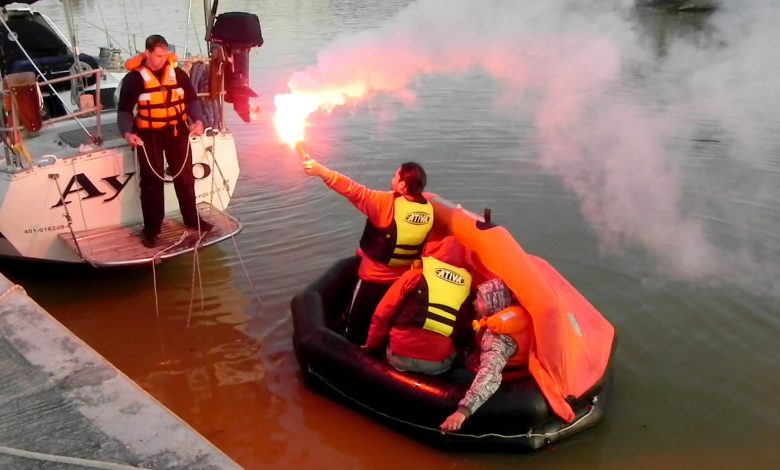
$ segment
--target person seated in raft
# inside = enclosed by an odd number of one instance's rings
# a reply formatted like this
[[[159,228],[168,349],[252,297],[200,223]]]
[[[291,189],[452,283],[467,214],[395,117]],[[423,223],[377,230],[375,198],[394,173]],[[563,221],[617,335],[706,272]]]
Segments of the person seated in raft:
[[[453,236],[448,236],[439,241],[430,241],[426,245],[421,267],[409,270],[393,283],[376,308],[364,347],[371,352],[381,351],[386,345],[386,356],[388,363],[400,371],[437,375],[449,370],[456,355],[452,337],[458,320],[468,322],[467,314],[463,308],[471,291],[471,273],[465,268],[466,250]]]
[[[444,431],[452,432],[460,429],[466,419],[470,416],[495,393],[502,381],[502,374],[512,371],[527,371],[530,344],[533,338],[530,314],[514,299],[511,291],[501,279],[495,278],[478,285],[474,305],[476,317],[474,324],[480,346],[479,363],[478,369],[470,387],[454,412],[439,427]]]

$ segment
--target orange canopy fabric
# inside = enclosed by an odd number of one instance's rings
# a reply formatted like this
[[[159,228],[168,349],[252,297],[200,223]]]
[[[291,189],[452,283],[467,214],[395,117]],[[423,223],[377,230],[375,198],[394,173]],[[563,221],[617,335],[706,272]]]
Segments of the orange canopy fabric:
[[[482,229],[477,226],[477,216],[438,197],[433,198],[436,222],[446,225],[454,236],[478,257],[481,264],[496,276],[502,278],[531,316],[534,333],[534,343],[530,347],[529,369],[553,411],[567,422],[573,421],[575,415],[567,399],[580,397],[601,380],[607,368],[614,338],[614,327],[559,273],[543,259],[527,254],[507,230],[499,226]]]

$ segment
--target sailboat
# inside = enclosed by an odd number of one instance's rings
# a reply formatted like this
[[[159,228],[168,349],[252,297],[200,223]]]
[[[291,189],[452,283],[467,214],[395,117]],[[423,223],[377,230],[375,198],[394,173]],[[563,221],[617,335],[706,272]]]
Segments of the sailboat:
[[[246,122],[250,116],[249,98],[257,95],[248,87],[248,51],[263,44],[258,16],[243,12],[216,13],[217,4],[204,0],[209,58],[192,66],[191,74],[198,70],[203,79],[197,93],[213,118],[202,136],[189,137],[197,205],[201,217],[215,227],[205,234],[190,233],[181,220],[173,184],[165,183],[165,219],[156,248],[146,248],[138,238],[143,225],[138,182],[138,161],[134,149],[120,136],[116,122],[116,88],[123,73],[117,73],[115,50],[102,51],[97,59],[79,54],[68,0],[62,0],[71,38],[62,33],[47,16],[31,7],[35,0],[27,0],[25,6],[2,0],[3,14],[1,22],[3,98],[0,102],[0,133],[5,158],[0,160],[0,257],[68,263],[84,263],[97,267],[128,266],[164,260],[225,240],[242,230],[241,222],[227,212],[240,171],[234,137],[225,125],[223,109],[228,102]]]

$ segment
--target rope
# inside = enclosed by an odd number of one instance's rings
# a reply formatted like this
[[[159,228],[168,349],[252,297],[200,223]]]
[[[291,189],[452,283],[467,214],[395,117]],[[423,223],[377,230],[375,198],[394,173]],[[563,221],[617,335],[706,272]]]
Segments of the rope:
[[[195,285],[196,271],[199,287],[201,306],[201,312],[203,312],[205,308],[203,293],[202,276],[199,260],[199,249],[202,240],[206,234],[201,232],[198,226],[199,233],[201,234],[195,244],[193,251],[193,267],[191,287],[191,294],[187,319],[186,325],[187,329],[190,325],[193,303],[194,303],[195,289]],[[197,224],[200,225],[200,218]]]
[[[249,283],[260,307],[263,305],[263,301],[257,290],[252,278],[249,274],[237,243],[235,236],[231,235],[231,238],[234,248],[239,259],[239,263],[246,278]],[[216,159],[216,139],[213,137],[211,150],[207,149],[202,138],[201,143],[204,149],[204,155],[210,153],[211,161],[219,173],[222,179],[223,185],[229,192],[229,184]],[[214,190],[215,188],[215,184],[214,177],[212,177],[212,182],[211,201],[213,201],[214,194],[216,193],[220,203],[220,208],[224,213],[225,209],[225,204],[218,192]],[[204,129],[204,135],[207,135],[206,131]]]
[[[22,286],[17,284],[13,284],[12,286],[7,289],[4,293],[0,295],[0,303],[4,302],[6,298],[7,297],[11,295],[14,291],[20,291],[26,295],[26,292]]]
[[[458,436],[479,439],[491,437],[496,437],[509,440],[513,439],[524,438],[530,439],[535,437],[548,439],[568,429],[573,427],[583,420],[590,416],[595,410],[595,406],[591,406],[591,408],[581,417],[575,420],[571,423],[556,431],[547,433],[534,433],[529,429],[528,433],[512,435],[505,435],[494,433],[488,433],[479,435],[457,432],[449,434]],[[377,410],[346,394],[315,371],[308,367],[308,372],[316,377],[332,389],[347,399],[387,419],[401,423],[405,425],[425,430],[443,434],[446,433],[438,428],[434,428],[407,421]]]
[[[204,304],[202,289],[202,278],[200,270],[199,260],[197,254],[201,241],[206,234],[201,231],[200,224],[200,217],[198,217],[197,224],[197,228],[200,235],[193,250],[194,256],[193,274],[191,288],[191,295],[190,304],[187,321],[189,327],[192,310],[192,305],[194,300],[195,272],[197,270],[201,295],[201,310]],[[159,320],[159,300],[156,277],[156,261],[159,256],[165,252],[183,243],[189,234],[189,231],[184,231],[178,241],[163,249],[155,253],[152,259],[153,279],[153,287],[155,299],[155,308],[156,316]],[[186,155],[181,167],[171,180],[167,180],[164,175],[158,174],[151,163],[143,141],[140,146],[143,150],[144,155],[149,168],[156,177],[162,181],[171,181],[179,176],[185,168],[190,155],[190,145],[187,145]],[[135,154],[136,170],[138,170],[137,164],[138,160],[138,145],[134,149]],[[139,192],[140,190],[140,177],[139,179]]]
[[[152,259],[153,281],[155,304],[156,317],[159,319],[159,305],[157,285],[156,276],[156,266],[158,257],[167,251],[181,244],[185,240],[189,233],[188,231],[184,231],[178,240],[170,245],[158,251],[153,255]]]
[[[118,469],[122,470],[127,469],[140,469],[141,467],[130,466],[116,463],[63,456],[23,450],[4,446],[0,446],[0,453],[31,459],[60,463],[92,468],[109,469],[113,470]]]
[[[80,247],[79,243],[72,226],[72,218],[69,211],[67,203],[64,200],[64,196],[61,188],[59,184],[59,174],[48,174],[49,178],[54,180],[56,185],[60,201],[62,205],[65,212],[65,216],[68,226],[69,231],[73,240],[78,254],[83,260],[84,256]],[[83,216],[83,210],[82,212],[82,218]]]
[[[179,176],[185,168],[188,160],[190,156],[190,147],[188,144],[187,147],[186,154],[181,167],[176,174],[172,176],[171,180],[166,179],[164,174],[162,175],[158,174],[155,169],[152,165],[149,158],[148,154],[145,148],[145,145],[142,140],[142,143],[135,147],[136,157],[137,160],[137,149],[139,145],[142,149],[147,163],[150,169],[155,176],[159,179],[164,182],[171,181]]]

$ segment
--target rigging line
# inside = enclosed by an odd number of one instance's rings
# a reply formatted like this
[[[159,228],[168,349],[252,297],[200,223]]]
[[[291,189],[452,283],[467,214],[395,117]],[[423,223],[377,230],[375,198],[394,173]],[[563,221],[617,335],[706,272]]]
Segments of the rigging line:
[[[172,248],[181,244],[189,232],[184,231],[180,239],[169,246],[159,251],[154,254],[151,261],[153,274],[153,286],[155,302],[155,311],[156,317],[159,321],[159,304],[156,273],[156,265],[158,261],[158,257]],[[140,198],[140,173],[138,153],[138,146],[133,146],[134,158],[134,163],[136,174],[139,175],[136,186]],[[165,347],[160,336],[162,352],[165,353]],[[147,154],[147,162],[149,162]]]
[[[139,27],[144,38],[147,36],[144,30],[143,25],[144,23],[142,22],[136,2],[130,2],[132,3],[134,12],[137,20],[139,24]]]
[[[183,59],[186,60],[187,56],[187,49],[189,37],[189,29],[191,18],[192,0],[189,0],[188,5],[188,9],[185,28],[184,36]]]
[[[155,309],[156,313],[158,337],[163,355],[167,355],[159,322],[159,307],[156,271],[156,265],[158,262],[157,258],[165,252],[181,244],[188,236],[189,232],[185,230],[180,237],[179,240],[167,247],[155,253],[152,259],[152,265],[154,284]],[[189,313],[188,315],[188,326],[189,324]]]
[[[108,32],[108,30],[104,30],[106,34],[109,39],[109,47],[114,47],[115,46],[119,48],[124,52],[130,54],[134,54],[131,50],[122,45],[117,39]],[[80,16],[76,16],[76,20],[77,19],[91,26],[100,30],[101,28],[95,23],[90,21],[85,18]],[[99,45],[96,43],[87,43],[93,45]],[[112,39],[116,44],[111,43]]]
[[[157,284],[156,267],[156,253],[152,259],[153,283],[153,287],[155,306],[155,315],[158,322],[159,322],[159,304]],[[158,327],[159,329],[159,324]],[[163,348],[164,350],[164,345]]]
[[[128,54],[132,55],[136,52],[132,50],[135,48],[131,46],[131,34],[129,25],[128,20],[128,16],[124,0],[120,0],[120,4],[126,28],[126,32],[128,43]]]
[[[156,264],[156,254],[152,259],[151,263],[152,265],[153,282],[153,286],[155,305],[155,315],[156,319],[155,323],[157,332],[158,340],[163,357],[167,356],[166,350],[162,334],[162,330],[160,326],[159,310],[158,293],[157,287]]]
[[[201,242],[206,235],[206,232],[201,231],[201,217],[197,207],[197,201],[195,201],[195,208],[197,216],[197,231],[198,237],[193,248],[193,267],[191,287],[190,290],[191,294],[186,325],[187,329],[190,325],[190,322],[194,300],[195,290],[195,284],[196,270],[199,286],[201,305],[201,312],[204,312],[205,306],[203,294],[202,275],[200,268],[199,257],[199,251]]]
[[[251,287],[260,307],[263,305],[263,301],[257,290],[256,286],[249,274],[237,243],[235,235],[231,235],[231,238],[234,248],[239,259],[239,263],[245,276]],[[204,155],[207,151],[211,156],[211,160],[217,170],[222,178],[223,184],[229,195],[230,193],[229,184],[216,158],[216,149],[217,141],[215,136],[219,134],[219,130],[216,134],[212,135],[212,144],[210,152],[206,147],[203,138],[201,138],[201,143],[204,148]],[[224,213],[226,210],[225,205],[221,195],[217,192],[220,204],[220,208]],[[214,183],[214,176],[212,176],[212,187]],[[213,200],[213,193],[217,191],[212,191],[212,202]],[[203,134],[206,135],[205,129]]]
[[[159,305],[157,284],[156,275],[156,269],[155,267],[158,262],[158,258],[167,251],[172,249],[176,247],[182,243],[186,238],[189,232],[185,230],[182,234],[179,239],[170,245],[158,251],[154,254],[152,258],[153,278],[153,282],[155,302],[156,317],[159,319]]]
[[[198,256],[197,249],[193,249],[193,262],[191,279],[190,296],[190,300],[188,309],[187,320],[185,326],[187,328],[189,328],[191,322],[191,318],[193,307],[195,292],[195,285],[196,267],[198,263]]]
[[[201,312],[205,312],[205,305],[203,291],[202,274],[199,259],[199,252],[201,241],[207,233],[203,233],[198,237],[193,250],[193,267],[191,287],[190,289],[191,293],[188,315],[186,325],[187,328],[189,328],[191,321],[192,308],[194,301],[196,271],[199,287],[201,306]],[[200,234],[200,227],[199,232]]]
[[[199,54],[203,56],[203,49],[201,41],[199,40],[200,36],[199,37],[196,24],[193,20],[192,24],[193,32],[196,39],[196,41],[195,41],[198,46]],[[192,19],[189,13],[188,12],[188,21]],[[190,7],[191,9],[191,4],[192,0],[190,0]]]
[[[8,33],[9,40],[16,43],[21,51],[36,71],[39,77],[46,81],[47,79],[43,73],[32,59],[28,53],[18,40],[17,34],[11,30],[0,14],[0,21]],[[52,84],[48,84],[48,86],[51,90],[53,94],[62,103],[66,110],[68,107],[64,100],[56,91]],[[94,135],[89,132],[78,117],[73,116],[72,119],[74,119],[89,137],[94,140]]]
[[[239,249],[235,236],[231,236],[234,248],[239,259],[239,263],[245,276],[251,287],[257,301],[258,301],[259,307],[263,305],[264,302],[258,292],[256,287],[249,274],[244,260]]]
[[[103,23],[104,27],[103,31],[104,31],[106,35],[107,45],[108,47],[112,47],[110,34],[109,36],[108,31],[108,27],[100,5],[100,2],[96,2],[100,17]]]

